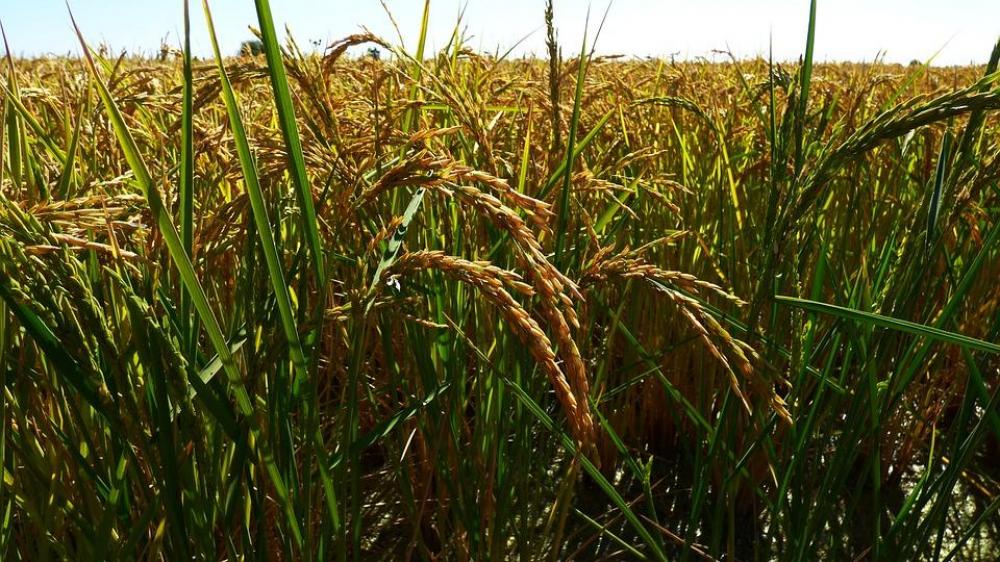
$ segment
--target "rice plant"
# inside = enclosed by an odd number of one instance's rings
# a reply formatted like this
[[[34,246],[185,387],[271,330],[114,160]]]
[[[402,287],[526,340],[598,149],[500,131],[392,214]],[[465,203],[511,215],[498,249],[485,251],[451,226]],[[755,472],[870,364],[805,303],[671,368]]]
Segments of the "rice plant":
[[[228,57],[216,38],[210,3],[184,5],[184,38],[157,58],[109,55],[68,17],[65,32],[79,37],[78,58],[5,58],[0,150],[0,560],[995,560],[1000,554],[1000,293],[994,280],[1000,272],[1000,42],[984,68],[814,63],[815,0],[798,63],[632,60],[595,56],[596,18],[580,48],[560,45],[550,1],[537,10],[546,34],[546,59],[476,53],[457,21],[449,43],[435,54],[427,48],[428,0],[415,51],[364,31],[311,52],[278,35],[268,0],[255,0],[259,46]],[[194,25],[209,30],[214,57],[194,59],[189,38]],[[374,45],[385,56],[354,56]]]

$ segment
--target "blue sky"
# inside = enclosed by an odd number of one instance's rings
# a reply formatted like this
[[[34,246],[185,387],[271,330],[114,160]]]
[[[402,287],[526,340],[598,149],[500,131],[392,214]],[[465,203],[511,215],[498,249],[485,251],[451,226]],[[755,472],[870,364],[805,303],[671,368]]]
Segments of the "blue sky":
[[[714,49],[728,49],[741,56],[766,54],[772,36],[776,60],[795,59],[803,48],[808,7],[807,0],[615,0],[598,43],[598,52],[637,55],[711,56]],[[816,54],[818,60],[871,60],[882,51],[888,61],[924,60],[940,50],[936,64],[984,62],[1000,32],[1000,0],[819,0]],[[429,45],[436,48],[446,44],[462,6],[467,5],[464,23],[471,47],[483,50],[505,50],[527,36],[516,53],[544,53],[543,0],[432,0]],[[155,52],[162,40],[178,45],[181,26],[182,0],[71,0],[71,5],[90,44],[106,43],[116,50]],[[387,39],[396,40],[395,32],[379,0],[271,0],[278,25],[287,24],[303,47],[313,39],[326,43],[358,31],[363,25]],[[0,15],[15,53],[25,55],[78,53],[63,0],[0,0]],[[241,40],[249,37],[248,26],[256,22],[252,0],[215,0],[211,3],[223,48],[235,52]],[[556,23],[567,55],[576,50],[582,36],[588,4],[586,0],[555,0]],[[424,0],[384,0],[400,26],[408,46],[414,45]],[[203,56],[209,52],[199,0],[191,0],[195,50]],[[593,0],[591,24],[595,24],[608,0]]]

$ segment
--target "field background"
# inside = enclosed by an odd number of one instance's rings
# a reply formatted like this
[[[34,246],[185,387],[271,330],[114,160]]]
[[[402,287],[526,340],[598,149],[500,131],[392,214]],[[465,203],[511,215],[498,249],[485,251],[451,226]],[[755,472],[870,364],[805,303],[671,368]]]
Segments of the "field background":
[[[1000,451],[997,254],[999,161],[995,49],[989,67],[936,68],[925,65],[811,64],[811,46],[796,63],[640,61],[560,53],[552,34],[550,60],[516,60],[469,51],[459,32],[440,54],[406,53],[376,36],[357,34],[312,55],[278,37],[260,0],[262,53],[198,61],[166,47],[159,58],[116,57],[98,49],[91,58],[6,61],[0,175],[0,519],[0,558],[7,560],[348,560],[713,560],[993,560],[1000,549]]]

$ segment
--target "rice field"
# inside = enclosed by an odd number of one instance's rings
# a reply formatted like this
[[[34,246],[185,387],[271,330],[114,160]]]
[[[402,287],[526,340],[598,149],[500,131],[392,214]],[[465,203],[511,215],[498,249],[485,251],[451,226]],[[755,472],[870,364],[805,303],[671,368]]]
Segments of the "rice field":
[[[87,29],[78,29],[80,57],[4,60],[0,159],[0,560],[740,560],[996,560],[1000,553],[1000,239],[1000,43],[984,67],[812,62],[815,19],[804,23],[801,60],[669,61],[594,56],[593,43],[561,45],[549,5],[537,15],[549,34],[547,59],[470,50],[458,23],[450,43],[437,53],[425,48],[426,23],[413,53],[389,39],[361,32],[313,52],[276,32],[268,0],[256,0],[260,48],[195,60],[188,41],[154,56],[121,56],[87,43]],[[189,24],[213,30],[208,3],[190,6]]]

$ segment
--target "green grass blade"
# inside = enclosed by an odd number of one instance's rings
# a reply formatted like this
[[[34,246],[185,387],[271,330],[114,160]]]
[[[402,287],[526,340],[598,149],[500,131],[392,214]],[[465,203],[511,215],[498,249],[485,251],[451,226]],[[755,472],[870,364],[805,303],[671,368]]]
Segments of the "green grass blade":
[[[179,188],[180,210],[180,234],[183,248],[189,258],[192,258],[194,233],[194,174],[193,99],[194,83],[192,65],[189,0],[185,0],[183,14],[184,24],[183,75],[184,79],[181,124],[182,133],[181,142],[181,159]],[[195,341],[195,321],[192,316],[190,295],[185,291],[181,291],[180,319],[182,335],[185,340],[184,352],[193,357]]]
[[[969,337],[964,335],[917,323],[873,313],[805,299],[779,295],[774,298],[782,304],[844,319],[904,332],[938,341],[957,345],[980,351],[995,353],[1000,353],[1000,345]]]
[[[7,143],[7,162],[13,187],[17,190],[21,190],[22,180],[22,162],[20,134],[20,128],[16,112],[11,101],[11,96],[5,96],[4,117],[8,141]]]
[[[317,286],[324,292],[326,275],[323,250],[311,187],[306,171],[302,145],[300,138],[286,72],[276,34],[268,0],[255,0],[259,24],[280,126],[285,143],[290,167],[289,172],[292,178],[301,208],[303,228],[312,257],[312,263]]]
[[[381,259],[367,291],[366,313],[374,303],[373,297],[378,287],[378,283],[383,272],[394,264],[397,259],[410,224],[415,217],[421,206],[426,189],[421,187],[416,190],[403,214],[401,222],[393,234]]]
[[[577,153],[575,146],[577,133],[579,125],[586,70],[588,60],[587,53],[587,31],[585,22],[585,27],[577,72],[577,80],[573,108],[567,140],[565,164],[563,171],[563,184],[557,214],[557,223],[554,261],[558,268],[561,263],[560,259],[568,226],[568,220],[570,196],[574,163]]]
[[[20,149],[21,145],[19,132],[20,126],[13,106],[12,95],[6,95],[4,102],[4,122],[7,129],[9,157],[8,164],[10,168],[13,184],[19,190],[21,186],[21,160]],[[7,82],[10,91],[16,95],[18,91],[16,76],[13,58],[3,24],[0,21],[0,36],[4,44],[8,75]]]
[[[230,82],[221,53],[207,0],[203,4],[210,39],[220,78],[222,95],[224,99],[247,191],[250,201],[257,232],[264,255],[267,269],[276,301],[284,333],[289,349],[289,354],[300,382],[307,376],[307,368],[291,303],[289,289],[278,251],[272,226],[258,175],[257,168],[240,112],[238,100]]]
[[[615,109],[612,109],[605,113],[602,117],[577,144],[573,151],[572,157],[562,160],[560,164],[553,172],[542,188],[535,197],[541,199],[545,199],[548,195],[565,176],[568,162],[573,161],[590,145],[597,135],[615,113]]]
[[[795,169],[797,175],[802,168],[803,162],[803,145],[805,141],[805,120],[807,114],[813,67],[817,4],[816,0],[811,0],[810,5],[808,29],[805,53],[800,74],[797,115],[795,135],[796,136]]]
[[[80,106],[79,116],[70,140],[66,153],[66,159],[56,189],[56,194],[59,199],[66,199],[69,197],[71,184],[74,177],[74,169],[79,142],[80,133],[84,120],[83,116],[85,107],[89,105],[84,102]]]
[[[409,97],[410,101],[416,101],[420,92],[419,85],[423,70],[422,64],[425,54],[426,39],[429,27],[429,20],[430,0],[425,0],[421,21],[421,25],[418,37],[418,42],[414,56],[413,83],[410,88]],[[415,107],[411,107],[406,110],[402,124],[402,133],[409,133],[419,112],[419,108]]]
[[[928,208],[925,241],[925,250],[930,251],[936,239],[936,231],[941,202],[942,191],[944,187],[948,166],[948,162],[952,140],[952,136],[950,132],[946,132],[943,138],[937,164],[935,175],[933,188]]]
[[[65,165],[67,156],[55,143],[54,139],[37,119],[23,104],[17,91],[13,89],[11,84],[5,84],[3,88],[5,95],[12,105],[18,116],[20,116],[36,136],[38,140],[45,148],[61,165]]]

